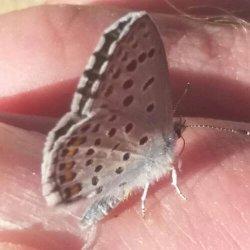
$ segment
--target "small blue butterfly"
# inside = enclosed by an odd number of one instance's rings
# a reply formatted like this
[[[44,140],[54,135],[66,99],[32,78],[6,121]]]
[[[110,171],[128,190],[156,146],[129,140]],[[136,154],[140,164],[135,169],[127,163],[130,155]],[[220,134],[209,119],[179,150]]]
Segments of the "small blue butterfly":
[[[133,12],[126,15],[105,30],[94,52],[91,56],[75,92],[70,111],[62,117],[53,130],[49,133],[44,150],[42,168],[42,177],[43,193],[48,204],[54,205],[92,197],[91,203],[85,211],[81,222],[84,228],[89,228],[107,215],[110,211],[127,198],[132,191],[139,188],[143,188],[142,203],[142,210],[144,211],[144,204],[149,186],[167,173],[171,172],[174,186],[179,194],[176,171],[173,165],[175,159],[173,150],[176,142],[184,125],[173,122],[173,110],[168,75],[168,71],[164,48],[160,35],[154,23],[146,12]]]

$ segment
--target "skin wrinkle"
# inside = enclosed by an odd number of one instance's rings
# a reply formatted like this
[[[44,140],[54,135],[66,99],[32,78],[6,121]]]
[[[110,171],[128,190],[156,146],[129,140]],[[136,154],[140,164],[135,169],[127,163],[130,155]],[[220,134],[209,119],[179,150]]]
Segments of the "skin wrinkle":
[[[193,223],[191,223],[190,219],[186,210],[185,209],[184,207],[183,211],[183,213],[184,211],[187,216],[186,216],[189,226],[189,228],[190,226],[192,231],[195,235],[196,241],[193,242],[196,244],[198,244],[199,248],[200,249],[204,249],[204,250],[206,249],[204,245],[203,245],[201,240],[197,239],[200,237],[197,237],[197,233],[196,231],[197,231],[195,227],[193,227]]]
[[[195,198],[194,200],[194,195],[192,192],[192,196],[195,203],[195,206],[199,208],[195,209],[198,210],[201,214],[206,216],[205,212],[202,211],[199,207],[199,205],[197,201],[196,200]],[[197,241],[200,247],[201,246],[203,250],[204,248],[204,250],[208,248],[202,243],[202,240],[198,239],[202,237],[200,237],[196,234]],[[196,226],[195,223],[190,223],[192,222],[188,223],[192,226],[193,232],[197,233],[196,232],[200,230],[196,228],[198,227],[194,227]],[[184,210],[185,212],[185,207]],[[189,218],[188,216],[187,218]]]
[[[238,208],[232,203],[230,203],[235,210],[240,216],[243,222],[247,225],[248,225],[248,222],[244,215],[245,214],[238,209],[240,208]]]
[[[157,198],[156,193],[157,192],[151,194],[152,198],[151,199],[153,198],[156,199],[156,202],[154,202],[154,206],[156,204],[159,206],[161,206],[161,201]],[[157,215],[161,217],[159,219],[161,222],[161,218],[164,222],[164,219],[167,223],[167,220],[165,220],[166,217],[164,215],[162,211],[162,207]],[[161,228],[163,227],[163,229],[167,230],[167,227],[162,226],[161,224]],[[148,206],[148,209],[153,209],[152,204],[149,208]],[[149,212],[149,217],[152,213],[154,212],[150,213]],[[163,233],[162,233],[163,235],[165,234]],[[163,230],[159,230],[161,231]]]
[[[115,241],[120,242],[119,239],[121,240],[124,246],[124,247],[120,249],[126,249],[130,246],[129,245],[126,240],[125,241],[118,229],[117,226],[117,224],[119,228],[120,223],[116,221],[113,225],[113,229],[114,233],[112,233],[112,237],[109,241],[111,242],[104,242],[104,240],[102,239],[98,240],[96,246],[97,250],[99,245],[99,248],[103,248],[104,245],[104,249],[108,249],[108,247],[105,248],[106,245],[110,245],[110,243],[113,247],[113,241],[115,238]],[[108,232],[107,228],[109,227],[109,223],[107,223],[107,227],[105,224],[105,229],[102,223],[101,227],[102,227],[100,231],[104,231],[106,229]],[[121,244],[118,245],[121,246]],[[102,244],[103,242],[103,246]]]
[[[232,233],[231,233],[226,229],[228,228],[224,226],[223,223],[220,223],[219,226],[223,229],[219,231],[221,232],[221,233],[225,239],[226,242],[230,242],[229,244],[231,245],[232,249],[238,248],[236,249],[241,249],[241,248],[237,242],[237,240]]]
[[[135,226],[138,222],[142,222],[143,229],[140,229],[139,235],[139,239],[143,238],[143,239],[147,238],[148,239],[150,238],[151,240],[151,236],[152,236],[145,226],[145,222],[141,220],[143,219],[140,212],[139,214],[138,212],[138,208],[136,207],[132,207],[133,212],[139,216],[136,218]],[[141,241],[139,240],[137,240],[138,244],[141,245]],[[126,225],[126,221],[122,222]],[[127,226],[127,230],[130,230],[129,226],[128,228]],[[136,234],[138,234],[138,231],[136,231]],[[145,245],[146,244],[142,245],[145,246]],[[152,241],[151,244],[152,246]]]
[[[132,247],[131,249],[129,245],[126,240],[127,239],[123,239],[125,238],[118,232],[118,235],[119,237],[122,241],[124,245],[125,246],[126,246],[128,250],[132,250]]]
[[[132,250],[129,246],[129,245],[124,238],[120,235],[119,236],[119,237],[124,245],[124,247],[125,245],[128,250]]]
[[[141,208],[141,203],[140,201],[141,193],[138,198],[139,198],[137,204],[139,205],[133,208],[133,209],[138,216],[138,221],[141,222],[141,223],[143,227],[145,232],[146,232],[147,236],[146,238],[151,239],[152,239],[151,245],[154,241],[158,247],[159,245],[159,249],[161,249],[160,245],[161,245],[159,241],[157,238],[158,233],[155,237],[150,231],[150,226],[147,225],[149,219],[150,220],[151,220],[150,216],[147,220],[147,210],[146,213],[146,218],[144,218],[142,217]],[[145,234],[143,238],[144,240],[145,238]],[[149,197],[148,200],[149,202]],[[155,245],[154,243],[153,245]]]
[[[221,240],[224,238],[226,243],[228,244],[226,245],[230,245],[226,247],[229,249],[231,249],[230,246],[231,248],[234,242],[234,239],[230,236],[231,235],[226,233],[226,229],[223,227],[221,223],[216,223],[217,227],[218,226],[216,230],[218,235],[222,235],[218,238]],[[233,242],[231,241],[232,239],[233,241]]]
[[[152,238],[156,244],[159,248],[160,249],[162,249],[161,245],[161,241],[160,243],[157,236],[155,238],[151,231],[153,230],[150,230],[150,225],[147,225],[147,223],[146,219],[145,219],[141,217],[142,222],[144,227],[150,236],[151,240]]]
[[[192,236],[191,238],[191,235],[187,232],[177,223],[173,220],[172,219],[172,223],[176,225],[176,227],[180,230],[183,235],[186,235],[184,236],[190,240],[190,241],[196,245],[197,243],[198,242],[194,240]]]
[[[197,243],[197,241],[193,239],[194,238],[190,236],[192,235],[190,235],[183,229],[173,220],[172,219],[173,224],[175,224],[180,230],[193,244],[197,245]],[[155,196],[156,198],[164,209],[164,207],[168,208],[165,205],[164,201],[158,199],[157,196]],[[162,214],[162,216],[164,219],[168,217],[169,216],[166,216],[164,211],[160,213]],[[198,244],[201,245],[200,242]]]
[[[167,219],[169,215],[168,216],[164,216],[164,212],[162,212],[161,211],[161,215],[164,220],[167,221]],[[168,229],[169,231],[169,228],[165,228]],[[161,204],[161,203],[162,202],[158,203]],[[171,231],[173,232],[172,229]],[[162,211],[162,209],[160,210]],[[164,206],[163,205],[163,207],[164,207]],[[172,234],[172,233],[171,232],[171,234]]]
[[[214,228],[213,226],[214,230],[215,230],[217,231],[216,235],[218,236],[218,234],[222,234],[223,235],[221,231],[222,230],[217,229],[216,225],[218,225],[218,222],[213,220],[212,218],[214,217],[213,211],[213,209],[211,213],[206,213],[206,216],[209,217],[209,221],[213,222],[211,223],[214,224]],[[213,179],[214,181],[216,177],[218,181],[218,175],[215,175],[214,173]],[[217,188],[218,185],[219,184],[215,184]],[[223,211],[223,210],[224,209],[220,210]],[[221,238],[219,237],[218,237],[219,239]],[[198,203],[197,204],[198,206]]]
[[[237,209],[231,201],[232,200],[228,199],[228,207],[233,208],[237,213],[245,224],[248,225],[246,221],[243,218],[240,211]],[[238,246],[236,238],[234,237],[232,233],[231,233],[226,229],[228,228],[224,226],[223,222],[220,222],[220,225],[224,227],[223,228],[226,232],[228,231],[229,236],[234,240],[237,246]],[[224,187],[222,183],[221,185],[221,179],[219,174],[218,176],[215,177],[217,178],[220,185],[220,189],[224,192],[225,195],[225,197],[228,192]],[[223,212],[223,209],[220,210]]]

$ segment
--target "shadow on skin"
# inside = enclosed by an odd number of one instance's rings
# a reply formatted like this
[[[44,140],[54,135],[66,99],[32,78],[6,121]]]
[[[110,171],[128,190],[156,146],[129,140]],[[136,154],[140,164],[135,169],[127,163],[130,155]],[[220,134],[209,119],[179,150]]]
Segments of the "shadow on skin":
[[[173,89],[174,103],[176,103],[178,99],[184,91],[186,83],[190,82],[190,89],[180,105],[179,104],[178,113],[183,116],[202,117],[209,117],[219,119],[250,122],[249,114],[250,106],[250,97],[249,99],[250,88],[246,83],[224,78],[218,75],[199,74],[191,72],[187,72],[173,69],[170,73],[170,82]]]

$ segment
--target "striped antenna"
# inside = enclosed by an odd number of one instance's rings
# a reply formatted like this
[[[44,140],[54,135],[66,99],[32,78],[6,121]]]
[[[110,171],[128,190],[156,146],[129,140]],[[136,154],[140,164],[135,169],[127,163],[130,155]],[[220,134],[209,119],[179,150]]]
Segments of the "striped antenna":
[[[186,127],[193,128],[207,128],[216,130],[225,132],[229,132],[242,135],[249,136],[250,136],[250,131],[243,129],[235,129],[222,127],[212,126],[214,125],[200,124],[196,124],[192,125],[185,125]]]

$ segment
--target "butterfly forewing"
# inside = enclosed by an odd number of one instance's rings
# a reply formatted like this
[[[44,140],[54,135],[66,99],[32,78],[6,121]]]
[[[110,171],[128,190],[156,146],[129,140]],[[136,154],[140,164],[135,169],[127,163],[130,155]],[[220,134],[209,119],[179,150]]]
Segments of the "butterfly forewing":
[[[82,114],[87,114],[90,112],[95,112],[101,108],[122,111],[129,115],[140,117],[149,122],[153,122],[157,119],[157,127],[166,127],[166,120],[172,120],[172,110],[167,75],[167,66],[164,48],[157,29],[149,16],[144,13],[139,12],[135,17],[131,14],[120,20],[105,32],[99,46],[93,54],[89,63],[91,67],[85,71],[75,94],[72,106],[72,111],[76,111]],[[108,50],[105,41],[110,45]],[[110,37],[114,39],[110,43]]]
[[[166,155],[171,155],[171,147],[167,148],[162,135],[172,135],[172,110],[167,75],[167,66],[164,49],[156,27],[148,15],[143,12],[129,14],[119,20],[105,32],[92,56],[80,81],[73,99],[71,111],[50,134],[46,155],[43,165],[43,190],[48,202],[55,203],[70,201],[78,197],[97,196],[97,200],[108,195],[125,195],[136,187],[143,186],[145,182],[159,177],[167,171],[166,164],[167,164]],[[163,166],[156,165],[162,160],[162,156],[166,158]]]

